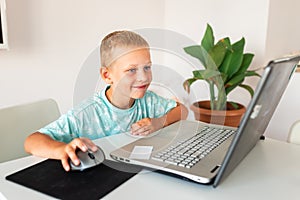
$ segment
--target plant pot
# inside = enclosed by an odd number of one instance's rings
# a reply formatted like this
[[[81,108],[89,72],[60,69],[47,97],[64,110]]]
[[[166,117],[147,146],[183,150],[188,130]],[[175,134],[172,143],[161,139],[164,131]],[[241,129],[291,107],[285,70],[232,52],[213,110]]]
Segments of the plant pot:
[[[245,106],[241,105],[242,104],[237,104],[239,107],[239,109],[234,109],[231,104],[227,103],[227,110],[211,110],[210,107],[210,101],[200,101],[191,105],[191,109],[194,113],[195,119],[201,121],[208,123],[215,124],[223,125],[227,126],[236,127],[238,126],[242,117],[246,110]]]

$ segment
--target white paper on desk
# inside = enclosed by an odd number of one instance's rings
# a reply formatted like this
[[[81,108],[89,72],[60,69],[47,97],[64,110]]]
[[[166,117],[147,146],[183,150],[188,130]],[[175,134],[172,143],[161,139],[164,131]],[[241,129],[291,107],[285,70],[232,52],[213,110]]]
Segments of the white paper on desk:
[[[7,200],[7,199],[0,191],[0,200]]]
[[[131,153],[129,158],[132,159],[150,159],[151,154],[153,149],[153,146],[135,146],[132,152]]]

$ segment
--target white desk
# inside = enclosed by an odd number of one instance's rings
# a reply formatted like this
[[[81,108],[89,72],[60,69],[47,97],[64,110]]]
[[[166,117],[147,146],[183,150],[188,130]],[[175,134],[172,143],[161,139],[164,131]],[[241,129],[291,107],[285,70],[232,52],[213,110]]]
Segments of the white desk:
[[[112,199],[116,200],[123,199],[160,199],[164,198],[169,199],[198,199],[196,200],[205,199],[214,200],[225,199],[236,200],[255,199],[276,199],[280,200],[285,199],[299,199],[300,179],[300,145],[290,144],[270,139],[263,141],[259,141],[255,148],[249,154],[230,175],[229,177],[216,188],[185,181],[177,178],[145,170],[135,176],[107,195],[104,199]],[[6,180],[5,176],[38,162],[43,159],[33,156],[2,163],[0,163],[0,191],[8,200],[21,199],[53,199],[43,194]],[[135,139],[125,135],[120,135],[94,141],[104,149],[106,154],[117,147]]]

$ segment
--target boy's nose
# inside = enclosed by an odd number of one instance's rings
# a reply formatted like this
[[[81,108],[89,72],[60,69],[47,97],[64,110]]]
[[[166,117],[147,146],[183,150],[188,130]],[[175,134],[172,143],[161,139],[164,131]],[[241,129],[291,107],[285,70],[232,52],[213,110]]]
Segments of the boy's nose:
[[[149,71],[148,73],[144,71],[140,71],[137,75],[137,80],[140,81],[146,81],[149,77]]]

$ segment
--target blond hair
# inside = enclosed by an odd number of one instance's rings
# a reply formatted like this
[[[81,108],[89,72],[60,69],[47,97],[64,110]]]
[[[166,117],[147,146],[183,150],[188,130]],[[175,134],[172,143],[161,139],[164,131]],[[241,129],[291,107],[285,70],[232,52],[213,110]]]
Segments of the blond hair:
[[[138,34],[131,31],[127,31],[123,30],[125,31],[116,31],[111,33],[104,37],[101,43],[100,50],[101,66],[104,67],[108,67],[119,55],[115,55],[116,52],[122,48],[143,47],[144,49],[144,47],[148,48],[149,46],[148,42],[142,37]]]

